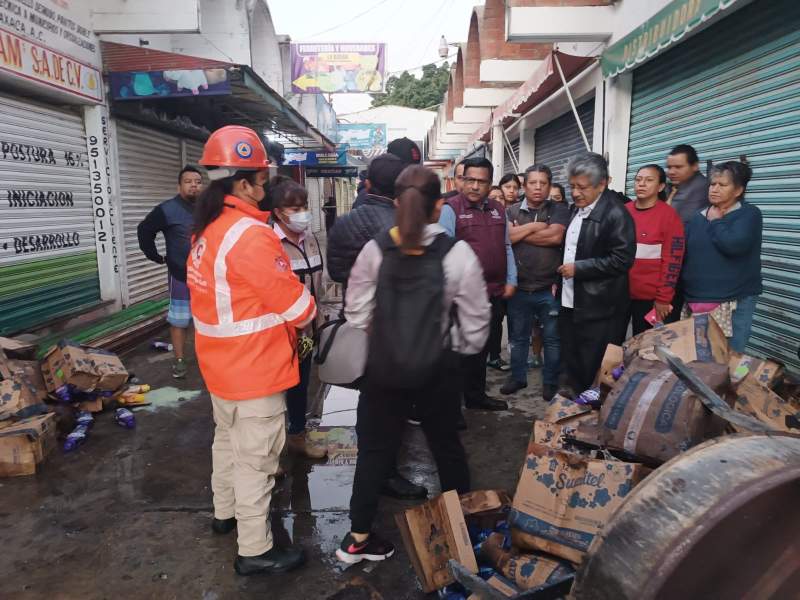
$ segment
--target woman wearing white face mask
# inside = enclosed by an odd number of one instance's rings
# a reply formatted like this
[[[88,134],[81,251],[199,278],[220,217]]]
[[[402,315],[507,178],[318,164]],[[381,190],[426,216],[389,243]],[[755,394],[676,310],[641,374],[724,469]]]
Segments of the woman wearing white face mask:
[[[273,228],[290,260],[291,269],[308,289],[316,300],[322,289],[323,262],[317,238],[310,230],[311,214],[308,209],[307,190],[292,180],[278,180],[276,185],[270,189]],[[299,336],[298,351],[300,355],[300,383],[286,392],[287,409],[289,422],[287,444],[289,450],[300,455],[315,459],[320,459],[326,457],[326,450],[307,444],[305,428],[306,422],[307,391],[311,367],[311,339],[322,319],[320,312]]]

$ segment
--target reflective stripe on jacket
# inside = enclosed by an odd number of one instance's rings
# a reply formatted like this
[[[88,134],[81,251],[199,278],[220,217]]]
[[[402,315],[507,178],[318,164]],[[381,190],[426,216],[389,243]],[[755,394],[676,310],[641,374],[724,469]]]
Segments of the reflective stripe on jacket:
[[[224,399],[239,400],[261,397],[289,389],[299,382],[296,329],[305,327],[316,315],[316,305],[308,290],[292,272],[289,260],[273,230],[266,223],[268,214],[232,196],[226,196],[223,212],[194,241],[187,264],[187,283],[191,292],[191,306],[196,332],[195,346],[199,365],[209,391]]]

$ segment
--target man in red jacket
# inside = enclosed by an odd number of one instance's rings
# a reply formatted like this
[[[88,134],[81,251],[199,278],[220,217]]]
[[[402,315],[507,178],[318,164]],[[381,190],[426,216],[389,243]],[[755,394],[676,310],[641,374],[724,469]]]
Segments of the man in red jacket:
[[[631,298],[630,315],[634,335],[653,327],[645,318],[654,308],[657,322],[664,322],[673,309],[672,305],[682,263],[685,244],[683,223],[676,210],[663,201],[665,197],[666,174],[660,166],[651,164],[640,168],[635,179],[635,201],[625,205],[635,222],[637,247],[634,265],[629,272],[629,285]]]

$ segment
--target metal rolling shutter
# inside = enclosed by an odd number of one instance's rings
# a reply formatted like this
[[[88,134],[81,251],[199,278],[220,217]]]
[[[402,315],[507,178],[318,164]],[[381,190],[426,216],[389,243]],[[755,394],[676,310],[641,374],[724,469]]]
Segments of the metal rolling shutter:
[[[543,164],[549,166],[553,174],[553,182],[560,183],[566,187],[566,170],[567,164],[572,157],[587,151],[572,111],[570,111],[535,130],[535,160],[537,164]],[[577,107],[581,122],[588,139],[592,140],[594,117],[594,97]]]
[[[137,226],[154,207],[177,194],[177,176],[181,168],[181,143],[179,138],[161,133],[155,130],[123,121],[117,121],[120,188],[125,254],[125,282],[123,288],[124,305],[130,305],[146,299],[161,296],[167,293],[167,270],[165,265],[159,265],[148,260],[140,250],[137,235]],[[163,236],[158,235],[156,243],[160,253],[165,254]]]
[[[98,303],[100,298],[93,218],[90,195],[90,178],[83,121],[78,112],[53,108],[30,100],[0,95],[0,335],[12,334],[35,326],[53,318],[77,312]]]
[[[780,358],[796,370],[800,369],[797,352],[800,341],[800,250],[798,246],[800,227],[800,31],[800,4],[793,0],[762,0],[742,9],[635,71],[628,164],[627,189],[631,190],[636,167],[648,163],[663,164],[668,151],[678,143],[691,143],[698,151],[705,169],[705,160],[718,162],[746,156],[754,172],[746,198],[760,207],[764,220],[762,271],[765,290],[759,301],[749,347],[754,354]]]

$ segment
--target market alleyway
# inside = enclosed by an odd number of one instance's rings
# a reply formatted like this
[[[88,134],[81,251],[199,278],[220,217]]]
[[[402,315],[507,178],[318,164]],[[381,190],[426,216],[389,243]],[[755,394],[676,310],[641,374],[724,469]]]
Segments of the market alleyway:
[[[88,442],[71,454],[56,450],[35,476],[5,479],[0,484],[0,539],[4,548],[15,548],[0,561],[0,598],[136,598],[221,600],[230,598],[396,600],[424,598],[394,522],[393,514],[412,504],[383,498],[378,526],[398,548],[396,556],[383,563],[366,563],[344,570],[332,554],[349,526],[347,511],[354,467],[329,465],[285,457],[288,474],[276,487],[272,509],[273,530],[278,541],[291,539],[307,549],[307,566],[285,575],[242,578],[231,567],[236,551],[235,535],[219,536],[211,534],[212,503],[210,481],[213,428],[210,400],[193,361],[187,379],[177,382],[171,376],[171,354],[159,354],[144,344],[122,358],[129,370],[154,388],[147,396],[154,404],[136,411],[137,427],[130,431],[115,425],[111,411],[99,414]],[[543,411],[538,371],[531,371],[529,388],[513,397],[511,410],[499,413],[466,411],[469,429],[461,435],[469,456],[474,489],[501,488],[513,493],[534,417]],[[421,430],[409,425],[401,473],[431,489],[436,480]],[[490,393],[496,396],[505,375],[489,369]]]

